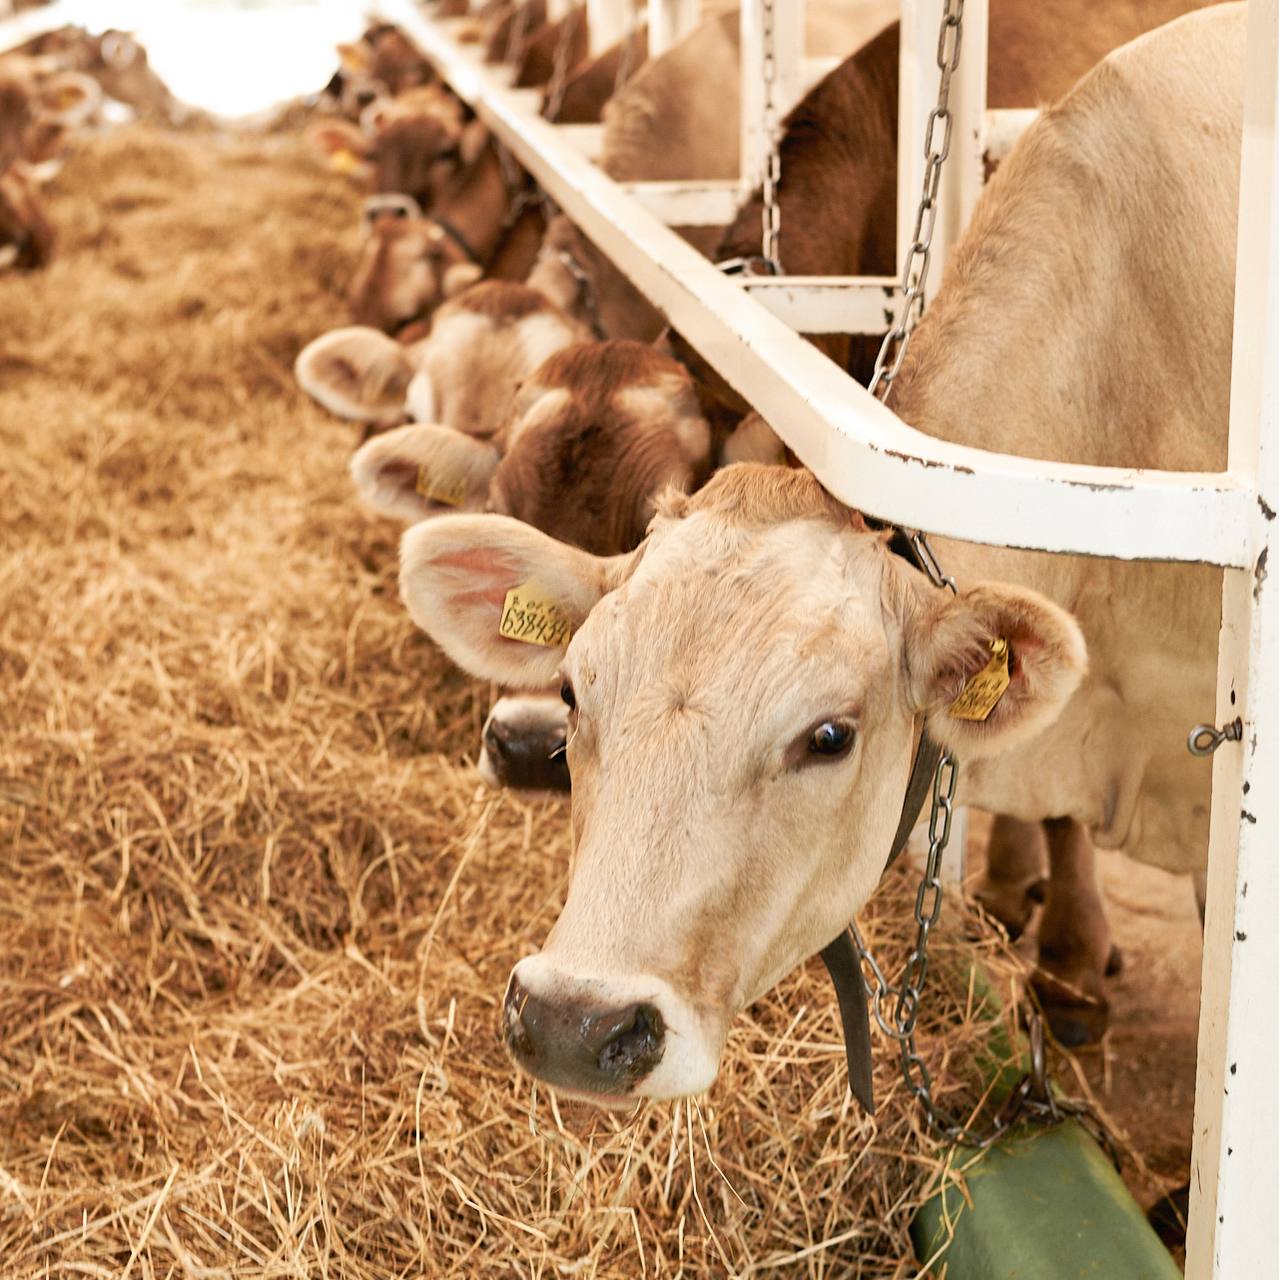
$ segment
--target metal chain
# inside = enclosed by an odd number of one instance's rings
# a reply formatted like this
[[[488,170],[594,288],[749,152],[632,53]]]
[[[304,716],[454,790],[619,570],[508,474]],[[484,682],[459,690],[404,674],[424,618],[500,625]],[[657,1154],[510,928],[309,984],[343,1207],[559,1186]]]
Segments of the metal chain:
[[[944,903],[940,869],[951,832],[959,766],[949,752],[943,752],[934,775],[929,826],[929,850],[914,904],[916,940],[898,983],[890,983],[854,925],[850,927],[870,996],[870,1009],[879,1028],[898,1045],[903,1078],[909,1092],[918,1099],[931,1129],[951,1143],[986,1150],[1024,1119],[1051,1124],[1070,1116],[1083,1122],[1117,1166],[1117,1154],[1110,1135],[1096,1113],[1085,1102],[1060,1098],[1053,1093],[1047,1067],[1042,1024],[1036,1014],[1029,1019],[1030,1066],[1013,1087],[994,1118],[980,1131],[957,1119],[934,1099],[932,1077],[916,1045],[916,1028],[929,967],[928,944]]]
[[[762,59],[763,91],[762,122],[769,149],[762,177],[762,232],[761,257],[768,274],[779,275],[783,273],[780,258],[781,211],[778,201],[778,189],[781,177],[780,140],[775,97],[776,75],[774,0],[762,0]]]
[[[581,264],[568,248],[561,248],[556,251],[556,256],[575,283],[578,296],[595,338],[602,341],[607,339],[608,335],[602,323],[598,305],[598,298],[593,281]]]
[[[943,751],[934,773],[927,859],[914,904],[916,941],[898,983],[890,984],[853,924],[852,933],[867,984],[873,1015],[881,1030],[898,1044],[903,1078],[908,1089],[918,1100],[932,1129],[951,1142],[984,1150],[1025,1118],[1053,1123],[1069,1115],[1084,1121],[1116,1162],[1115,1150],[1105,1127],[1086,1103],[1055,1097],[1048,1077],[1042,1027],[1037,1014],[1030,1019],[1031,1064],[990,1123],[979,1131],[961,1122],[936,1103],[929,1069],[916,1049],[916,1025],[929,967],[928,942],[942,908],[941,868],[952,825],[959,764],[948,751]],[[904,359],[925,298],[942,171],[950,149],[953,119],[949,106],[950,84],[960,60],[964,0],[946,0],[940,23],[936,60],[940,73],[937,102],[927,120],[924,143],[925,165],[920,199],[911,242],[901,272],[902,305],[896,325],[885,335],[868,389],[885,402]],[[957,593],[955,578],[945,574],[923,531],[908,534],[911,549],[919,566],[934,586]]]
[[[517,3],[517,10],[509,28],[503,60],[504,64],[514,64],[523,54],[525,36],[532,7],[526,3]]]
[[[546,120],[555,123],[558,119],[567,87],[570,68],[568,62],[569,50],[573,40],[574,23],[582,8],[579,3],[562,19],[554,52],[553,67],[545,104],[542,114]]]
[[[906,355],[911,334],[924,302],[924,293],[931,263],[931,246],[938,209],[938,196],[943,165],[949,154],[954,118],[949,108],[950,84],[960,60],[964,0],[946,0],[940,24],[936,61],[940,72],[937,103],[928,116],[924,142],[925,164],[920,199],[911,243],[903,264],[900,280],[902,299],[897,324],[886,334],[877,357],[869,387],[871,393],[885,402]],[[936,135],[939,124],[942,130],[939,144]]]

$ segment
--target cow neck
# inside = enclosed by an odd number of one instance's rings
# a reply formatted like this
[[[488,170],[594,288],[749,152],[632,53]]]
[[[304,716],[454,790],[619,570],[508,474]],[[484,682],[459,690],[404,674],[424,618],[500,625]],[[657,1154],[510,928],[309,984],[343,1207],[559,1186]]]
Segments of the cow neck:
[[[507,189],[495,149],[489,143],[475,163],[456,175],[439,197],[429,214],[477,265],[486,266],[492,261],[503,237],[508,203],[511,196]]]

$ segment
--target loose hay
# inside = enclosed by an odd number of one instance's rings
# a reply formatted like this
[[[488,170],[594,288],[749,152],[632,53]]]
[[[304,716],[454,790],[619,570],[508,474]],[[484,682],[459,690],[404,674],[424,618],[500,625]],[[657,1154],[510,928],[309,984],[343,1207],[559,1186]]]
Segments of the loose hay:
[[[299,395],[288,370],[302,343],[344,318],[339,293],[350,264],[358,195],[311,163],[294,137],[214,142],[129,130],[99,141],[68,165],[50,202],[62,232],[60,259],[45,275],[0,280],[0,493],[6,518],[0,572],[0,840],[0,1275],[319,1277],[788,1274],[913,1275],[906,1229],[938,1157],[899,1081],[890,1045],[880,1043],[878,1120],[863,1119],[847,1103],[838,1016],[820,965],[811,964],[739,1020],[711,1098],[619,1119],[557,1102],[512,1073],[495,1035],[508,968],[546,935],[566,886],[565,805],[481,792],[467,763],[490,693],[453,672],[409,622],[396,598],[394,529],[354,510],[344,468],[353,436]],[[973,1085],[990,1022],[961,981],[937,981],[926,1004],[925,1056],[945,1093]],[[897,875],[874,903],[866,928],[889,964],[904,960],[913,887]],[[969,947],[943,935],[934,971],[960,972]],[[963,915],[988,962],[999,944]]]

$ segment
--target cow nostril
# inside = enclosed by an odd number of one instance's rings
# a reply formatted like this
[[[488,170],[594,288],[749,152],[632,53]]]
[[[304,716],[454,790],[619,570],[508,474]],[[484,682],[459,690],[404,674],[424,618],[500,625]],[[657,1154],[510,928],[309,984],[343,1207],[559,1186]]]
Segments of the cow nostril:
[[[598,1063],[601,1070],[614,1074],[640,1074],[650,1071],[661,1058],[664,1046],[664,1028],[661,1016],[655,1007],[646,1004],[634,1006],[619,1020],[619,1024],[599,1052]]]
[[[509,728],[500,721],[492,718],[484,729],[484,739],[486,747],[494,754],[505,757],[509,752],[511,741]]]

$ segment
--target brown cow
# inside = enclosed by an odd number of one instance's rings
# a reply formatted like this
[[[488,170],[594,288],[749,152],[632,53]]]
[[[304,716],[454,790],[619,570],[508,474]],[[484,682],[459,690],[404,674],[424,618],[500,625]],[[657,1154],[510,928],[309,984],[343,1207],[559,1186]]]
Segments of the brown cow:
[[[359,127],[346,120],[326,119],[310,126],[307,139],[337,171],[355,174],[365,179],[374,193],[408,195],[423,210],[429,212],[438,196],[460,172],[477,162],[488,140],[487,130],[478,120],[469,120],[462,102],[439,82],[408,90],[393,98],[375,98],[361,114]]]
[[[473,136],[485,140],[474,162],[459,170],[441,191],[428,216],[405,198],[388,205],[377,200],[369,202],[366,240],[348,296],[356,322],[389,331],[428,317],[436,306],[487,274],[498,279],[524,280],[536,254],[545,225],[539,208],[529,207],[512,223],[508,214],[518,193],[509,186],[496,150],[483,132]]]
[[[895,275],[898,69],[899,25],[894,22],[816,85],[787,118],[780,147],[781,261],[786,273],[801,275]],[[990,6],[988,103],[994,108],[1035,107],[1059,97],[1108,52],[1136,36],[1212,0],[1147,0],[1139,5],[1098,6],[1093,0],[1071,0],[1046,7],[1037,0],[994,0]],[[760,253],[762,200],[758,194],[743,206],[714,251],[717,262]],[[822,335],[813,342],[860,380],[868,383],[880,340]],[[689,359],[740,408],[746,407],[691,354]]]
[[[1207,837],[1210,772],[1185,751],[1186,726],[1213,715],[1221,573],[1210,568],[1046,555],[938,540],[938,555],[962,586],[956,597],[937,589],[800,471],[742,466],[722,473],[697,495],[664,503],[646,543],[631,557],[598,558],[493,515],[432,521],[405,534],[401,584],[412,615],[467,670],[515,685],[562,680],[576,720],[570,740],[576,849],[568,900],[543,952],[516,965],[507,1003],[507,1042],[524,1067],[558,1088],[610,1102],[696,1093],[712,1083],[732,1016],[838,933],[875,889],[896,822],[913,742],[921,726],[962,758],[965,801],[1028,821],[1050,820],[1051,856],[1077,868],[1091,856],[1089,840],[1177,871],[1202,867]],[[986,191],[898,379],[894,406],[907,422],[939,439],[1057,461],[1212,472],[1225,464],[1246,7],[1226,5],[1188,16],[1114,54],[1029,130]],[[574,630],[568,653],[502,639],[497,626],[505,591],[534,577]],[[1059,909],[1051,880],[1043,943],[1070,952],[1080,980],[1099,983],[1107,947],[1096,916]],[[953,700],[1002,639],[1010,652],[1009,687],[983,723],[952,715]]]

